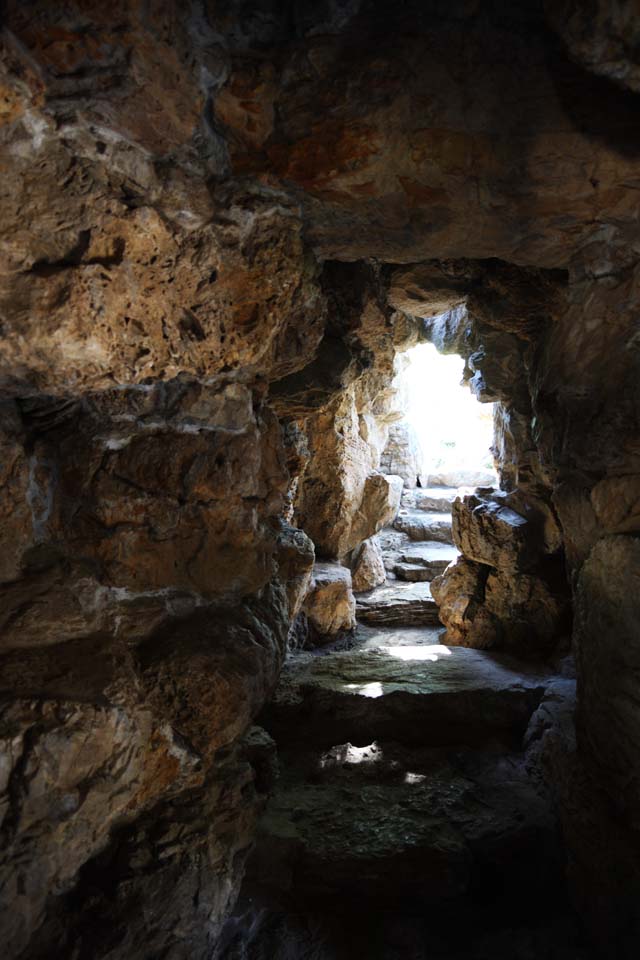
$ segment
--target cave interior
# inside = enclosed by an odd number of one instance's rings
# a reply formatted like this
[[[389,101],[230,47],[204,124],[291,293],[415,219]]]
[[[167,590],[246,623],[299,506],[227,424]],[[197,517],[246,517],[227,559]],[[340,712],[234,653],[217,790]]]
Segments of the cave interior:
[[[6,960],[636,960],[640,950],[640,659],[640,10],[635,0],[130,0],[5,0],[0,6],[0,926]],[[407,412],[406,358],[426,348],[462,358],[464,388],[491,413],[491,462],[426,459]],[[435,394],[416,415],[427,444],[445,417],[447,401]]]

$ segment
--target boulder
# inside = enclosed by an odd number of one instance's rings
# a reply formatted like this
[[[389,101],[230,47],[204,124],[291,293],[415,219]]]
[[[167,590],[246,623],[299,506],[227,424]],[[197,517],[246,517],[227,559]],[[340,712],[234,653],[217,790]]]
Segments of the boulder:
[[[394,522],[395,529],[408,535],[411,540],[418,541],[438,541],[444,543],[451,543],[452,529],[451,518],[441,513],[430,513],[419,510],[415,511],[408,510],[400,513],[396,518]]]
[[[436,605],[431,595],[429,584],[419,582],[408,585],[392,584],[378,587],[366,594],[359,595],[356,604],[356,612],[359,621],[374,625],[435,625],[439,623]]]
[[[496,483],[496,475],[491,471],[485,470],[451,471],[428,474],[427,479],[428,487],[448,487],[452,488],[486,486],[491,486]]]
[[[300,612],[309,588],[314,564],[315,554],[313,542],[303,531],[283,523],[277,539],[277,555],[280,578],[284,583],[287,595],[289,615],[290,621],[294,621]]]
[[[548,679],[547,671],[487,652],[426,642],[405,645],[394,640],[395,631],[388,631],[393,641],[379,643],[376,649],[359,649],[320,656],[310,652],[293,654],[286,663],[274,697],[261,716],[261,722],[279,744],[301,743],[328,747],[347,739],[361,747],[378,738],[423,746],[481,745],[496,737],[508,742],[518,742],[543,695]]]
[[[489,648],[508,650],[523,657],[539,657],[551,652],[558,639],[568,631],[568,599],[563,589],[555,589],[549,579],[541,576],[494,569],[462,557],[431,583],[432,594],[438,605],[440,619],[447,629],[447,642],[484,649]]]
[[[360,548],[356,551],[352,567],[352,583],[354,593],[368,591],[384,583],[386,579],[386,572],[382,555],[380,548],[375,538],[371,538],[363,542]]]
[[[352,538],[362,534],[362,539],[366,539],[394,520],[398,512],[403,486],[402,477],[375,473],[368,476],[366,480],[360,509],[353,521],[351,534]]]
[[[491,645],[493,634],[491,620],[483,607],[485,584],[490,568],[461,556],[455,563],[450,564],[442,574],[431,581],[431,591],[434,599],[438,606],[439,618],[447,630],[446,639],[447,643],[483,648]]]
[[[387,443],[381,458],[381,468],[387,473],[401,476],[407,487],[414,487],[423,470],[423,455],[416,432],[410,424],[404,421],[390,424]]]
[[[336,563],[318,563],[314,565],[309,589],[303,607],[308,619],[311,643],[328,643],[345,631],[355,628],[355,600],[353,595],[351,574],[349,569]]]
[[[428,575],[425,579],[432,580],[436,576],[444,572],[448,565],[456,560],[458,556],[458,552],[454,545],[434,541],[417,543],[402,550],[399,555],[395,570],[400,579],[411,579],[410,575],[403,578],[398,572],[398,567],[409,568],[417,568],[425,570]]]
[[[457,487],[452,488],[448,487],[432,487],[428,488],[417,488],[414,492],[414,502],[415,508],[429,512],[436,512],[451,513],[453,502],[460,493]]]
[[[538,575],[511,573],[507,571],[490,571],[485,586],[485,610],[493,623],[493,637],[490,646],[510,651],[522,657],[536,657],[551,653],[558,640],[568,632],[570,625],[568,598],[564,589],[554,589],[553,582],[545,577]],[[489,631],[485,630],[483,637],[487,637]]]
[[[524,517],[507,506],[497,498],[472,494],[456,500],[453,505],[452,528],[454,542],[464,556],[474,561],[494,567],[515,570],[526,570],[534,565],[542,553],[532,525]]]

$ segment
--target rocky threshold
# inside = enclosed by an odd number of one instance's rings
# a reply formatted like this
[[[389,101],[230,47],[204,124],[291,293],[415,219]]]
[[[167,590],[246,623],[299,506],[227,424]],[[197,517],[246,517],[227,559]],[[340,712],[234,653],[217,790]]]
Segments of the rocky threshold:
[[[385,583],[356,597],[357,632],[349,649],[323,648],[290,654],[273,698],[259,720],[277,745],[280,775],[261,824],[239,905],[225,929],[219,956],[231,960],[337,960],[363,956],[376,960],[500,960],[525,960],[541,956],[556,960],[581,960],[584,956],[564,894],[564,862],[551,800],[544,788],[535,747],[549,720],[549,702],[572,705],[574,682],[556,680],[553,670],[484,651],[446,644],[429,582],[459,556],[451,541],[451,504],[458,491],[443,488],[405,493],[399,516],[377,536],[388,578]]]
[[[276,960],[339,960],[359,956],[392,960],[403,958],[527,958],[540,955],[559,960],[580,960],[584,958],[564,896],[562,855],[551,801],[542,788],[531,747],[550,700],[558,697],[558,682],[551,671],[480,651],[445,646],[438,628],[359,627],[354,650],[294,653],[285,666],[276,694],[259,721],[278,744],[280,776],[262,822],[239,905],[227,928],[220,956],[228,960],[270,957]],[[560,681],[560,699],[572,701],[573,681]]]

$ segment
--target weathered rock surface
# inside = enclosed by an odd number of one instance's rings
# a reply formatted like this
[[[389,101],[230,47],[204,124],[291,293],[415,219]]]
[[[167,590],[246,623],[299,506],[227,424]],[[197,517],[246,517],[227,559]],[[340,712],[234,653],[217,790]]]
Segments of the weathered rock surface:
[[[304,602],[304,608],[311,630],[311,642],[316,643],[326,643],[345,631],[355,628],[356,602],[353,594],[351,573],[349,569],[338,564],[319,563],[314,565],[309,589]]]
[[[414,493],[414,503],[416,508],[428,512],[434,512],[451,513],[453,503],[457,496],[464,495],[457,487],[433,487],[427,488],[416,489]]]
[[[8,957],[208,959],[239,883],[262,791],[256,750],[241,747],[246,729],[272,690],[309,568],[311,544],[282,527],[283,516],[313,539],[320,557],[344,559],[377,529],[390,498],[376,479],[394,411],[391,385],[396,352],[422,336],[465,357],[467,378],[478,397],[498,400],[495,452],[507,503],[535,533],[536,563],[484,530],[472,537],[485,578],[481,605],[504,641],[532,626],[545,650],[563,627],[564,558],[577,605],[578,739],[554,766],[575,897],[603,955],[635,960],[640,932],[640,869],[634,758],[640,751],[633,682],[639,434],[637,196],[639,161],[637,11],[626,3],[418,3],[176,4],[18,3],[4,3],[0,59],[0,295],[2,688],[4,793],[2,942]]]
[[[430,582],[437,573],[424,566],[413,564],[400,562],[395,564],[393,570],[397,579],[409,582]]]
[[[260,718],[277,742],[301,741],[330,746],[344,737],[361,747],[374,739],[398,739],[405,743],[438,746],[460,743],[471,744],[493,737],[509,740],[522,734],[545,689],[546,673],[483,652],[420,642],[420,635],[414,644],[394,643],[394,631],[375,634],[378,646],[320,657],[310,654],[294,654],[285,666],[274,698]]]
[[[594,672],[579,693],[578,707],[583,733],[587,736],[600,765],[606,765],[609,778],[603,789],[611,795],[618,815],[637,828],[636,800],[638,793],[638,760],[633,749],[638,733],[638,716],[635,678],[640,658],[637,622],[640,594],[638,590],[640,579],[640,543],[635,537],[619,535],[606,538],[596,544],[581,571],[577,594],[577,631],[580,643],[579,657],[594,666]]]
[[[363,543],[355,555],[352,568],[352,585],[355,593],[366,592],[384,583],[386,579],[386,572],[381,551],[376,539],[371,537]]]
[[[398,560],[393,569],[397,576],[401,579],[412,580],[411,574],[413,570],[424,571],[424,579],[433,580],[435,576],[442,574],[449,564],[455,561],[459,555],[457,549],[451,545],[434,541],[416,544],[403,550],[399,553]]]
[[[466,471],[449,472],[428,474],[426,480],[430,488],[445,487],[458,489],[463,488],[487,487],[492,486],[495,482],[495,478],[494,474],[486,470],[470,470]]]
[[[532,567],[539,558],[538,545],[526,519],[501,501],[475,495],[470,495],[454,501],[452,519],[452,530],[454,542],[465,557],[492,567],[520,571]]]
[[[521,899],[525,891],[545,903],[545,918],[554,930],[527,931],[510,943],[511,956],[525,958],[532,943],[551,945],[549,955],[576,959],[582,956],[570,919],[555,916],[562,885],[556,827],[544,773],[545,759],[560,728],[554,712],[570,701],[572,681],[542,681],[542,689],[527,709],[527,754],[520,752],[520,720],[506,736],[512,747],[496,750],[496,729],[487,720],[487,700],[477,726],[468,725],[460,743],[444,700],[442,720],[425,726],[426,738],[454,734],[452,746],[416,744],[414,727],[394,727],[394,739],[378,733],[389,728],[378,711],[392,690],[359,691],[371,722],[362,721],[362,739],[330,745],[331,740],[301,740],[299,723],[285,713],[311,703],[308,731],[326,732],[322,711],[341,713],[353,731],[354,709],[341,703],[331,707],[319,699],[346,685],[358,663],[358,652],[368,657],[367,675],[372,665],[370,653],[388,655],[411,667],[408,677],[422,688],[422,700],[436,695],[414,671],[427,661],[435,671],[447,652],[422,628],[359,630],[360,648],[352,653],[290,661],[275,711],[271,707],[264,718],[274,725],[281,745],[281,777],[261,825],[239,908],[228,928],[224,958],[241,958],[268,949],[279,958],[295,947],[314,957],[338,957],[365,949],[376,958],[395,956],[398,943],[413,956],[487,956],[470,944],[458,954],[451,924],[455,918],[464,930],[472,920],[474,944],[490,913],[513,909],[512,894]],[[497,700],[511,695],[480,655],[458,650],[469,668],[474,657],[478,677]],[[450,681],[452,698],[466,686],[460,663],[437,682],[439,694]],[[479,938],[492,955],[503,956],[504,943],[493,932]],[[405,688],[393,665],[390,672],[396,697]],[[309,683],[314,692],[311,702],[303,691]],[[475,904],[478,889],[491,889]],[[301,693],[296,693],[295,678],[301,681]]]
[[[407,487],[415,487],[417,481],[423,473],[423,456],[415,430],[407,422],[397,422],[390,425],[387,443],[382,454],[381,466],[387,473],[401,476]]]
[[[308,536],[302,531],[284,523],[278,537],[278,572],[286,587],[289,619],[292,623],[300,612],[309,590],[313,573],[315,556],[314,545]]]
[[[438,512],[429,513],[421,510],[415,511],[408,511],[402,510],[394,521],[394,527],[401,532],[406,533],[412,541],[438,541],[444,543],[451,543],[452,531],[452,519]]]
[[[429,584],[424,582],[401,585],[393,583],[378,587],[367,593],[358,595],[356,603],[356,613],[358,621],[371,624],[402,625],[434,625],[439,623],[437,608],[431,594]]]
[[[552,819],[546,802],[530,781],[518,756],[475,756],[466,750],[449,757],[441,751],[405,747],[378,739],[365,747],[340,744],[308,760],[306,767],[289,766],[285,753],[283,775],[262,821],[249,876],[257,883],[284,884],[286,891],[308,901],[345,897],[352,901],[384,901],[391,895],[393,904],[405,899],[432,903],[462,896],[489,862],[507,869],[518,856],[541,855],[535,844],[551,847]]]
[[[553,586],[553,578],[495,570],[486,565],[473,562],[462,556],[431,582],[432,595],[438,606],[440,620],[447,628],[446,641],[481,648],[494,648],[508,650],[525,657],[542,657],[550,654],[560,638],[571,628],[565,591]]]
[[[431,583],[432,595],[438,606],[439,618],[446,627],[447,642],[454,644],[463,644],[481,649],[490,646],[493,638],[492,620],[484,606],[486,580],[490,571],[488,567],[470,560],[463,556],[447,567],[441,575],[434,578]]]

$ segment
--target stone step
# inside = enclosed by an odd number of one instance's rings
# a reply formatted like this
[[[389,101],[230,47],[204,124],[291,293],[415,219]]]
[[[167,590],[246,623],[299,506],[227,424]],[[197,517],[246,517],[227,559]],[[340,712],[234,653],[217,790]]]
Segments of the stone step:
[[[452,543],[452,534],[451,517],[445,514],[436,512],[428,512],[417,510],[401,510],[395,520],[393,525],[396,530],[406,533],[412,541],[425,541],[432,540],[447,543]]]
[[[398,580],[409,582],[430,582],[439,572],[426,567],[414,564],[404,563],[396,563],[393,568],[393,572]]]
[[[444,571],[449,564],[458,558],[459,552],[454,545],[433,541],[427,541],[407,547],[398,554],[397,562],[392,567],[393,571],[399,579],[409,581],[430,581]]]
[[[507,743],[518,742],[543,694],[547,680],[545,672],[484,651],[433,644],[433,631],[407,630],[407,642],[402,642],[402,629],[367,631],[367,642],[359,649],[322,655],[303,653],[292,655],[286,663],[274,697],[260,720],[281,748],[296,741],[329,746],[348,741],[361,747],[375,739],[392,739],[401,743],[425,746],[471,745],[497,738]],[[420,643],[421,632],[428,642]]]
[[[397,584],[393,583],[378,587],[371,591],[358,595],[356,599],[356,620],[369,624],[395,626],[418,626],[439,625],[438,609],[428,583]]]
[[[256,847],[249,866],[249,879],[263,887],[282,885],[280,890],[310,903],[342,897],[377,902],[420,901],[424,904],[464,897],[483,878],[505,873],[521,890],[534,871],[549,879],[547,863],[555,829],[548,804],[529,781],[522,757],[517,754],[485,754],[472,751],[449,752],[424,748],[407,748],[389,741],[373,741],[360,748],[347,741],[315,755],[285,753],[281,758],[281,776],[260,825]]]
[[[415,509],[430,512],[434,512],[451,513],[453,501],[459,496],[472,492],[472,488],[431,487],[429,488],[417,488],[414,492],[414,499]]]

